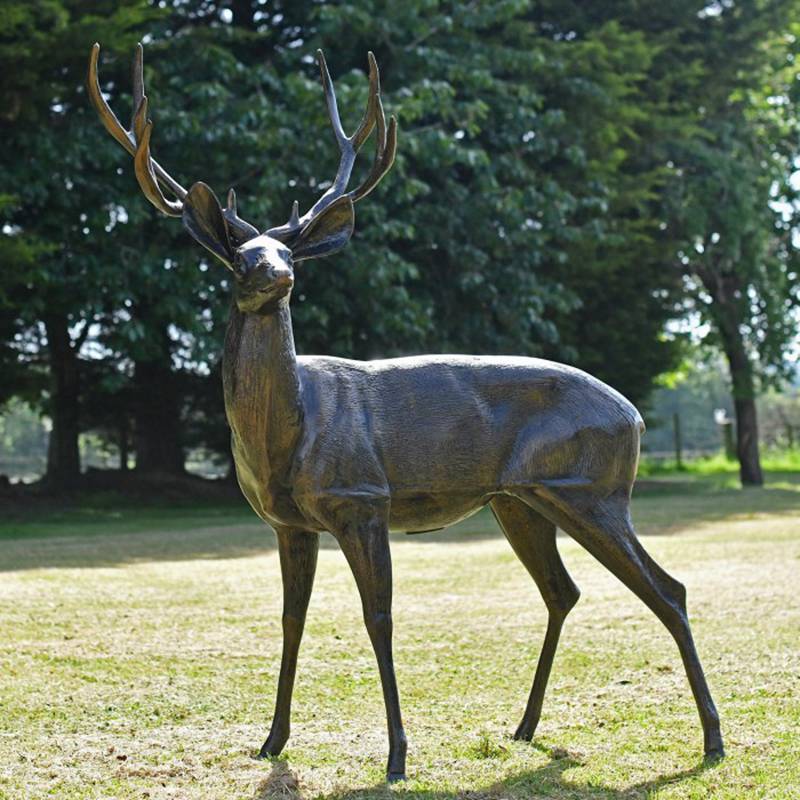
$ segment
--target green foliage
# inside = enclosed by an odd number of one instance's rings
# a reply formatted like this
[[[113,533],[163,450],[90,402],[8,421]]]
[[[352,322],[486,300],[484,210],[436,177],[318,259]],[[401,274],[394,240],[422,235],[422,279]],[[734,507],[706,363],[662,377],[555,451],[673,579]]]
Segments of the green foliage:
[[[797,2],[744,3],[735,10],[708,19],[702,27],[703,41],[695,44],[696,64],[688,92],[704,108],[698,119],[700,134],[692,139],[673,143],[675,175],[667,193],[675,233],[682,241],[678,255],[690,282],[692,306],[711,327],[711,337],[734,359],[739,337],[750,361],[762,378],[778,377],[797,329],[792,312],[800,300],[797,254],[793,239],[798,213],[797,194],[792,182],[798,142],[798,80],[796,27],[785,22],[798,14]],[[729,53],[724,61],[715,54]]]
[[[699,452],[714,452],[724,447],[724,437],[716,418],[716,411],[720,409],[729,420],[733,420],[734,412],[730,389],[730,379],[724,357],[717,350],[710,348],[695,348],[688,353],[679,370],[669,374],[653,394],[649,412],[645,417],[648,432],[643,441],[645,452],[672,453],[674,449],[673,414],[679,414],[684,456],[690,458]],[[764,462],[769,463],[772,453],[800,446],[800,388],[784,383],[778,388],[764,393],[757,399],[760,441],[768,451]]]
[[[683,0],[653,8],[624,1],[451,3],[444,0],[236,3],[195,2],[157,7],[143,1],[44,0],[6,3],[0,45],[0,127],[3,131],[0,257],[0,366],[5,377],[0,392],[27,386],[28,397],[54,402],[44,383],[44,323],[66,330],[81,370],[81,427],[112,431],[128,426],[142,407],[172,396],[185,442],[225,450],[225,430],[216,369],[231,290],[221,265],[208,262],[175,221],[159,218],[139,192],[130,158],[104,133],[82,89],[88,49],[94,40],[102,42],[101,79],[121,120],[130,114],[129,64],[135,40],[147,36],[145,75],[157,158],[184,186],[203,179],[220,195],[236,187],[242,215],[262,229],[284,221],[295,198],[307,209],[333,176],[338,158],[311,54],[320,46],[328,55],[346,128],[354,125],[366,101],[366,50],[374,50],[382,71],[385,104],[401,123],[397,163],[380,187],[356,207],[357,233],[344,253],[299,268],[292,308],[299,350],[368,358],[423,351],[512,352],[565,359],[594,372],[639,403],[645,401],[658,375],[676,366],[682,342],[663,331],[688,291],[692,306],[719,329],[717,307],[699,277],[712,255],[741,282],[738,297],[750,344],[766,365],[779,364],[788,336],[797,275],[791,238],[794,222],[790,176],[796,136],[791,2],[721,5],[717,14],[700,13],[708,4]],[[363,175],[371,153],[368,143],[356,176]],[[160,374],[155,387],[142,376]]]

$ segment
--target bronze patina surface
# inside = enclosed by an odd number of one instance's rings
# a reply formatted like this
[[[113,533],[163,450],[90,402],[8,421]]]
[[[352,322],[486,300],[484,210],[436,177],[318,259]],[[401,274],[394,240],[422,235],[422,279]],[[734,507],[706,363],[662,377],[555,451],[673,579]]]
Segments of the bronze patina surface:
[[[576,368],[532,358],[441,355],[362,362],[322,356],[296,356],[289,305],[296,263],[331,254],[346,244],[354,228],[354,203],[368,194],[392,166],[398,136],[395,118],[385,124],[376,59],[369,53],[369,100],[361,123],[349,138],[342,129],[331,79],[321,52],[318,57],[325,97],[342,160],[332,185],[302,217],[295,203],[288,222],[262,233],[238,216],[233,190],[224,209],[208,186],[198,181],[187,191],[150,157],[151,128],[143,86],[141,45],[134,60],[134,115],[130,131],[124,128],[102,97],[97,76],[99,45],[94,45],[89,68],[89,94],[108,132],[134,157],[136,177],[146,197],[164,214],[181,217],[190,235],[222,261],[233,277],[234,297],[224,350],[224,391],[238,481],[251,506],[277,533],[284,588],[283,651],[274,718],[260,755],[280,754],[289,736],[291,700],[299,646],[316,567],[319,533],[328,530],[338,541],[352,569],[361,596],[365,623],[377,658],[388,718],[388,779],[405,776],[406,746],[392,656],[392,579],[388,531],[423,531],[448,526],[489,505],[511,545],[537,584],[550,616],[528,704],[514,737],[530,740],[539,721],[544,693],[564,618],[580,597],[556,548],[556,525],[572,536],[646,603],[672,634],[679,648],[703,726],[707,756],[724,753],[718,718],[694,644],[686,611],[684,587],[653,561],[636,538],[629,511],[643,424],[637,409],[616,391]],[[360,187],[346,190],[357,153],[375,128],[376,150],[372,168]]]

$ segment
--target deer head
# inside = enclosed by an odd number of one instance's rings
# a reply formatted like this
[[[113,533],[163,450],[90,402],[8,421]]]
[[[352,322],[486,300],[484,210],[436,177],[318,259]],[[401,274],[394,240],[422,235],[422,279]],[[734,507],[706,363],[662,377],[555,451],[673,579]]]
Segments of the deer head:
[[[372,52],[368,53],[370,90],[366,109],[360,124],[351,136],[347,136],[341,125],[334,88],[322,51],[317,54],[325,97],[332,126],[341,154],[339,166],[332,184],[302,217],[296,201],[286,223],[260,233],[256,227],[238,216],[234,189],[229,190],[225,209],[221,206],[212,190],[204,182],[196,182],[187,191],[151,156],[150,146],[153,124],[148,117],[148,102],[144,90],[142,44],[137,46],[133,67],[133,113],[130,130],[123,126],[102,95],[97,72],[100,47],[95,43],[91,52],[88,77],[89,96],[107,131],[134,159],[136,178],[146,198],[167,216],[180,217],[191,236],[223,262],[234,277],[236,302],[241,311],[255,313],[273,310],[289,297],[294,282],[293,265],[302,260],[330,255],[343,247],[349,240],[354,228],[354,203],[366,196],[390,169],[395,156],[397,137],[397,120],[392,116],[387,126],[380,96],[379,71]],[[361,185],[351,191],[347,188],[358,151],[377,126],[376,150],[372,168]],[[165,189],[174,199],[165,197]]]

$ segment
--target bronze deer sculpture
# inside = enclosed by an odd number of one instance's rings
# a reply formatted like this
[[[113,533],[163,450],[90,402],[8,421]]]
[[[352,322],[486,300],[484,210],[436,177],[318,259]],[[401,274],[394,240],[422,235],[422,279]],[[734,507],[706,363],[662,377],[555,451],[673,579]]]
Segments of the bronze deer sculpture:
[[[97,74],[99,45],[90,54],[89,94],[108,132],[134,157],[136,178],[147,199],[167,216],[180,216],[188,232],[231,270],[235,296],[224,345],[224,395],[239,486],[256,513],[276,530],[284,589],[283,648],[274,718],[260,756],[279,755],[289,736],[291,699],[299,647],[316,567],[320,531],[335,536],[353,572],[362,601],[365,624],[378,662],[388,720],[388,779],[404,778],[407,748],[392,657],[392,585],[389,530],[416,532],[446,527],[489,505],[515,552],[538,586],[550,616],[529,699],[515,738],[530,741],[539,720],[545,690],[563,622],[580,596],[556,550],[556,526],[565,530],[646,603],[667,628],[678,645],[703,726],[706,756],[724,754],[718,716],[694,645],[686,611],[684,587],[653,561],[636,538],[629,509],[644,424],[636,408],[615,390],[576,368],[533,358],[440,355],[361,362],[327,356],[296,356],[289,307],[295,263],[335,252],[347,243],[354,228],[354,203],[366,196],[391,167],[396,149],[396,119],[385,124],[376,59],[369,53],[369,98],[363,120],[349,138],[341,126],[332,82],[321,51],[318,56],[323,88],[341,159],[333,184],[302,217],[295,202],[288,222],[262,233],[238,216],[233,189],[224,210],[204,182],[185,189],[150,156],[151,123],[147,116],[140,44],[134,62],[132,129],[126,130],[102,97]],[[357,153],[375,128],[377,143],[373,167],[360,187],[346,190]]]

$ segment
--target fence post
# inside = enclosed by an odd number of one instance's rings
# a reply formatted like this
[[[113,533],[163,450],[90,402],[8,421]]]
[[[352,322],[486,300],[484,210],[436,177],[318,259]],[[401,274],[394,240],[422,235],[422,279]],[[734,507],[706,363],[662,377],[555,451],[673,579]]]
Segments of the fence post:
[[[673,428],[676,466],[679,471],[683,468],[682,459],[682,441],[680,421],[680,416],[678,412],[673,413]]]
[[[733,432],[733,427],[732,420],[729,418],[725,409],[715,409],[714,414],[714,418],[721,431],[726,459],[731,460],[736,460],[736,450]]]

